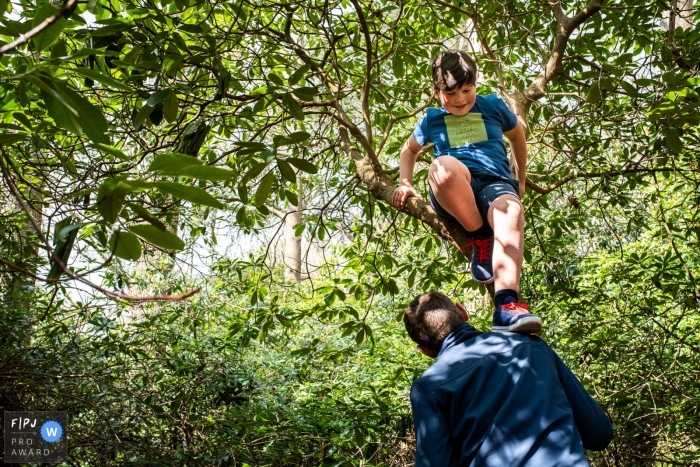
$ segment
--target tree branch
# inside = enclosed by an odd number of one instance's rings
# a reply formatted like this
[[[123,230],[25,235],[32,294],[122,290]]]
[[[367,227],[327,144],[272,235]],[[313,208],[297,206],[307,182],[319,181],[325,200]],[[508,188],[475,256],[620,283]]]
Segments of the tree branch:
[[[411,196],[407,201],[404,208],[397,209],[419,220],[432,229],[441,237],[460,249],[471,240],[462,226],[457,222],[440,217],[426,201]],[[352,143],[346,129],[341,127],[339,131],[342,147],[355,163],[357,175],[363,184],[375,198],[382,200],[391,205],[394,191],[396,187],[386,175],[376,172],[368,157],[363,157],[358,150]],[[469,259],[470,251],[463,252]]]
[[[537,100],[545,95],[546,86],[554,78],[563,73],[562,61],[568,40],[575,29],[599,11],[602,6],[602,0],[593,0],[584,8],[572,18],[567,17],[562,10],[560,2],[552,0],[549,4],[557,24],[557,34],[548,60],[540,73],[532,82],[524,92],[518,92],[510,99],[510,103],[517,116],[519,121],[527,133],[527,125],[526,116],[530,105]]]
[[[5,45],[0,48],[0,57],[27,42],[32,38],[55,23],[60,19],[69,15],[77,4],[77,0],[68,0],[68,2],[54,15],[44,20],[43,22],[32,29],[25,34],[20,34],[20,38],[10,43]]]
[[[361,93],[361,99],[366,137],[370,144],[372,144],[372,124],[369,106],[369,95],[371,80],[372,56],[372,45],[368,26],[363,12],[361,7],[356,0],[351,0],[359,20],[363,33],[365,41],[366,62],[366,66]]]
[[[617,170],[606,172],[591,173],[579,172],[572,169],[568,174],[550,185],[544,187],[533,182],[528,178],[525,185],[537,193],[543,194],[547,194],[551,192],[570,181],[577,178],[582,178],[587,179],[608,176],[615,176],[633,173],[646,173],[669,172],[676,172],[679,170],[675,168],[631,168],[629,169]]]

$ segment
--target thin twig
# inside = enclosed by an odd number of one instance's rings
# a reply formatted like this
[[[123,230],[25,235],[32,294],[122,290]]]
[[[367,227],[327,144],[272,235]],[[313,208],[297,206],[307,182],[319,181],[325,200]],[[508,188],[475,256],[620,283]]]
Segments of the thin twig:
[[[6,53],[13,50],[27,42],[33,37],[40,33],[58,21],[61,17],[66,17],[70,14],[77,3],[77,0],[68,0],[68,2],[54,15],[44,20],[43,22],[32,29],[25,34],[20,34],[20,38],[0,48],[0,57]]]

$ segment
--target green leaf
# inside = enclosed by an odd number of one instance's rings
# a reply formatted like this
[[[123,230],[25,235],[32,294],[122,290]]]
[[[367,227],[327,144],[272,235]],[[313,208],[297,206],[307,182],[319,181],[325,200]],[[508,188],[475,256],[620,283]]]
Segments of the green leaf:
[[[359,332],[356,334],[355,339],[357,345],[361,345],[362,343],[365,339],[366,335],[364,327],[362,328],[361,328]]]
[[[149,96],[146,105],[153,106],[163,101],[169,97],[171,93],[171,89],[170,88],[164,89],[153,94]]]
[[[261,151],[266,149],[267,146],[263,143],[254,141],[237,141],[233,143],[234,145],[239,146],[246,148],[253,149]]]
[[[249,170],[240,181],[240,184],[245,185],[250,180],[258,176],[267,166],[269,162],[259,162],[250,169]]]
[[[668,127],[666,133],[666,142],[669,149],[674,152],[678,153],[682,152],[683,148],[683,144],[680,138],[676,129],[672,127]]]
[[[149,115],[149,119],[152,123],[152,124],[157,126],[162,122],[163,118],[163,116],[162,103],[159,103]]]
[[[651,79],[645,78],[635,78],[635,83],[639,86],[645,87],[648,86],[656,86],[661,84],[659,81]]]
[[[297,237],[301,236],[306,226],[302,223],[301,223],[294,225],[294,231],[295,237]]]
[[[288,190],[284,191],[286,197],[290,204],[294,206],[298,206],[299,202],[298,198],[296,194]]]
[[[310,66],[308,64],[304,64],[291,75],[289,76],[288,81],[288,85],[292,86],[296,85],[308,72],[310,70]]]
[[[163,153],[156,155],[156,156],[149,166],[148,170],[153,171],[170,170],[174,170],[194,165],[201,165],[204,163],[195,157],[186,154],[170,153]]]
[[[101,37],[111,35],[135,27],[134,24],[129,23],[119,20],[112,19],[112,24],[101,27],[98,29],[91,31],[91,35],[95,37]]]
[[[68,101],[77,112],[76,121],[82,129],[83,132],[94,142],[98,143],[109,144],[110,140],[107,133],[109,124],[101,111],[86,99],[60,82],[53,82],[52,84],[58,93]]]
[[[244,184],[239,184],[238,189],[238,194],[240,199],[243,204],[248,204],[249,200],[248,195],[248,189],[246,185]]]
[[[313,101],[315,96],[319,93],[316,88],[312,87],[303,87],[292,90],[292,92],[295,96],[304,101]]]
[[[69,224],[73,220],[69,217],[63,219],[56,224],[54,231],[54,242],[55,246],[54,253],[60,260],[63,265],[67,266],[73,246],[79,230],[86,223]],[[50,259],[52,265],[46,279],[59,279],[62,272],[62,270],[56,261],[55,262],[52,255]]]
[[[282,96],[282,104],[291,115],[298,120],[303,121],[305,117],[303,110],[298,102],[294,98],[291,94],[287,93]]]
[[[99,143],[94,143],[89,147],[92,147],[99,150],[99,151],[107,153],[121,160],[127,161],[132,159],[117,148],[103,144]]]
[[[275,177],[273,172],[269,172],[269,173],[265,175],[261,181],[259,186],[255,194],[254,203],[254,207],[259,207],[263,205],[269,197]]]
[[[178,112],[178,101],[175,90],[171,89],[169,96],[163,101],[163,113],[165,118],[167,122],[171,123],[177,120]]]
[[[301,170],[307,173],[311,174],[315,174],[318,172],[318,168],[312,163],[308,161],[301,159],[292,157],[284,160]]]
[[[285,85],[282,79],[276,74],[272,72],[267,75],[268,80],[272,81],[273,83],[274,84],[281,87]]]
[[[26,127],[32,130],[32,126],[30,121],[27,116],[23,113],[17,112],[13,112],[13,116],[16,120],[20,122]]]
[[[56,41],[65,27],[66,27],[67,21],[63,16],[50,26],[39,33],[32,38],[32,42],[36,51],[43,51]],[[34,17],[32,21],[32,27],[36,27],[42,23],[47,19],[58,14],[60,10],[56,8],[49,3],[45,3],[35,11]]]
[[[101,11],[102,10],[100,0],[88,0],[86,8],[89,12],[95,15],[98,15]]]
[[[222,168],[209,166],[190,165],[185,167],[170,170],[161,168],[160,173],[164,175],[177,176],[208,181],[226,181],[231,179],[235,176],[235,172],[231,170]]]
[[[222,209],[226,207],[205,190],[201,188],[167,181],[159,181],[155,183],[159,190],[172,195],[178,198],[201,205]]]
[[[6,133],[0,134],[0,143],[5,146],[9,146],[29,138],[29,134],[23,132],[21,133]]]
[[[623,88],[627,93],[629,96],[634,98],[638,97],[638,91],[636,87],[632,84],[626,81],[622,80],[620,83]]]
[[[392,59],[392,66],[395,78],[401,78],[403,77],[405,72],[403,64],[403,60],[401,56],[399,54],[395,54]]]
[[[176,45],[181,51],[185,52],[188,48],[186,43],[182,36],[176,32],[173,32],[172,37],[173,40]]]
[[[291,167],[289,163],[283,160],[278,159],[277,164],[281,174],[282,174],[283,178],[291,183],[296,183],[296,175],[294,171]]]
[[[77,121],[77,117],[70,107],[65,105],[54,95],[42,89],[41,91],[41,95],[49,115],[54,121],[56,125],[69,131],[75,134],[81,135],[83,131]]]
[[[19,102],[22,107],[27,107],[28,103],[29,103],[27,89],[27,83],[25,80],[21,80],[18,85],[17,98]]]
[[[131,233],[123,231],[117,231],[112,234],[108,243],[110,249],[114,254],[114,255],[123,259],[135,261],[141,257],[142,251],[142,247],[141,243],[137,237]]]
[[[286,138],[286,140],[293,144],[297,144],[298,143],[303,142],[309,139],[311,135],[307,132],[303,131],[299,131],[289,134]]]
[[[592,104],[595,103],[599,100],[600,100],[601,95],[598,81],[595,81],[591,86],[588,91],[586,95],[586,101]]]
[[[309,133],[302,131],[296,132],[286,136],[278,138],[275,144],[277,146],[282,146],[301,143],[309,139],[311,135]]]
[[[144,105],[139,111],[134,118],[133,121],[134,126],[138,127],[140,125],[145,122],[146,118],[154,111],[155,107],[156,106]]]
[[[167,230],[165,224],[162,222],[146,209],[143,207],[135,203],[127,203],[127,205],[137,216],[153,225],[159,229],[163,231]]]
[[[122,180],[112,178],[108,178],[99,186],[96,202],[96,207],[98,211],[106,221],[110,224],[115,222],[124,204],[126,195],[129,191],[126,185],[122,184]]]
[[[200,25],[192,24],[180,24],[178,28],[181,30],[186,32],[196,34],[201,33],[205,30]]]
[[[95,70],[87,68],[76,68],[70,70],[88,78],[101,83],[108,87],[121,90],[130,92],[134,91],[131,87],[109,76],[103,74]]]
[[[129,230],[151,244],[167,250],[178,251],[184,249],[185,243],[176,235],[168,231],[163,231],[152,225],[140,224],[140,225],[129,226]]]

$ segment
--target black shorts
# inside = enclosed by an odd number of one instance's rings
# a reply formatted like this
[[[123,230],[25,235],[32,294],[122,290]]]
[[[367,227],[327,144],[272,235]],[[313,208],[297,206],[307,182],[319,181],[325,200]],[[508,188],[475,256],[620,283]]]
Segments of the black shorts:
[[[515,179],[486,174],[473,173],[471,176],[471,187],[473,191],[477,207],[484,223],[488,225],[488,210],[493,201],[500,196],[506,194],[511,194],[518,198],[519,186],[519,182]],[[429,193],[430,203],[433,209],[441,216],[450,219],[457,220],[441,206],[430,188]]]

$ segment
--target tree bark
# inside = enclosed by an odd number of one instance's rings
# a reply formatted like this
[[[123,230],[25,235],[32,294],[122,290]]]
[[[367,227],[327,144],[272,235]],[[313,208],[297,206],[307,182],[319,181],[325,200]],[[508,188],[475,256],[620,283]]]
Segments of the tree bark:
[[[304,197],[303,192],[303,181],[297,168],[296,172],[298,203],[296,206],[290,204],[285,210],[281,210],[274,207],[269,207],[270,212],[282,220],[284,224],[283,235],[284,239],[283,250],[283,263],[285,267],[285,277],[291,282],[297,282],[302,280],[302,239],[301,235],[296,235],[295,226],[303,222]]]

